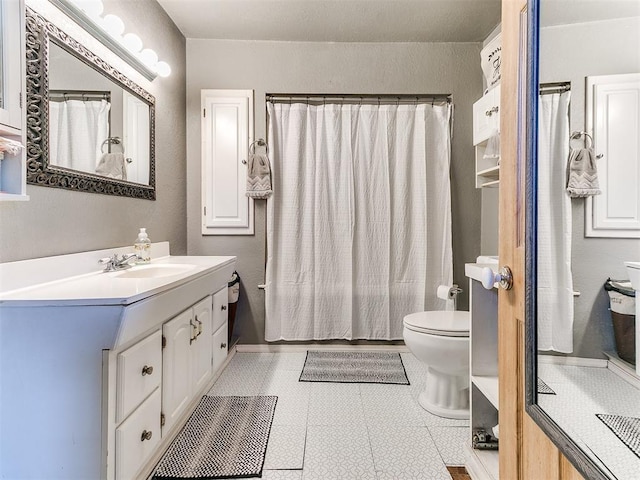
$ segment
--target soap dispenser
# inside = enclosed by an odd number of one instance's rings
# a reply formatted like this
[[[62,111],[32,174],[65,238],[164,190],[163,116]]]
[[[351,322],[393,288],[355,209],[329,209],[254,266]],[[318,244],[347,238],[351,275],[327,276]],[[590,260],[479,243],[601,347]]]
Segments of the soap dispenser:
[[[137,256],[137,263],[142,264],[150,262],[151,258],[150,252],[151,246],[151,242],[149,237],[146,232],[146,228],[140,228],[138,236],[134,244],[134,250]]]

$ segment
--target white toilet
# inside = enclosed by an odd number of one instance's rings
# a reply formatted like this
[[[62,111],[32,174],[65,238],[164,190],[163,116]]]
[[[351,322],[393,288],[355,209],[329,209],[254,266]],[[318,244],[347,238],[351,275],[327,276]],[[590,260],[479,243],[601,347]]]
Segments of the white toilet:
[[[469,312],[461,311],[427,311],[414,313],[404,317],[403,337],[406,345],[411,351],[426,367],[426,383],[424,391],[419,395],[419,404],[430,413],[446,418],[461,419],[469,419],[469,335],[470,319]]]

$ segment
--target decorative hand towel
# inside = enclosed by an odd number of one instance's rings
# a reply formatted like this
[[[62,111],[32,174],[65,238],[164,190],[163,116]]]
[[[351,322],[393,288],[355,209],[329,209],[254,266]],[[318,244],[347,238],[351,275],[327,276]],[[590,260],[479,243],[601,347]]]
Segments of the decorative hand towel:
[[[599,186],[595,152],[590,148],[580,148],[578,149],[572,149],[569,156],[568,167],[568,172],[567,191],[572,198],[578,198],[601,194]]]
[[[104,153],[102,156],[96,168],[96,173],[116,179],[127,180],[127,175],[125,158],[123,153]]]
[[[266,199],[272,194],[270,162],[266,154],[253,153],[249,155],[247,169],[247,183],[246,196],[256,199]]]

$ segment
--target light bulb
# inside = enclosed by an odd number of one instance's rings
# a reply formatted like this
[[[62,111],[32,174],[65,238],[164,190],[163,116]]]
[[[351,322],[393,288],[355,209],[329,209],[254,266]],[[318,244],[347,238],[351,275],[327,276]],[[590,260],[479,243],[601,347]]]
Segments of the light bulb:
[[[100,17],[104,10],[104,6],[102,0],[75,0],[75,2],[79,8],[83,10],[88,16],[94,19]]]
[[[138,35],[132,33],[128,33],[124,35],[122,41],[123,45],[131,52],[136,53],[141,50],[143,45],[142,41]]]
[[[158,57],[155,51],[147,48],[140,52],[139,56],[142,62],[149,68],[154,69],[158,61]]]
[[[117,15],[109,14],[104,17],[103,21],[103,25],[106,31],[113,36],[117,37],[123,34],[125,26],[123,22]]]
[[[163,61],[159,61],[156,65],[156,71],[160,77],[166,77],[171,74],[171,70],[170,65]]]

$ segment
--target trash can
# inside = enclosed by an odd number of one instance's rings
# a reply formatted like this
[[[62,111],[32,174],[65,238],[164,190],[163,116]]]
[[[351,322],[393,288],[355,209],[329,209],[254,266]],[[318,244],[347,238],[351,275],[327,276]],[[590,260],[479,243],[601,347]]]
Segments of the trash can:
[[[228,345],[231,346],[231,342],[233,331],[237,307],[237,303],[239,299],[240,287],[240,278],[237,272],[235,270],[232,275],[231,279],[228,283]]]
[[[626,280],[616,280],[608,279],[604,286],[609,296],[611,313],[617,352],[619,357],[624,360],[635,365],[636,361],[635,336],[635,292],[632,287],[630,282]]]

